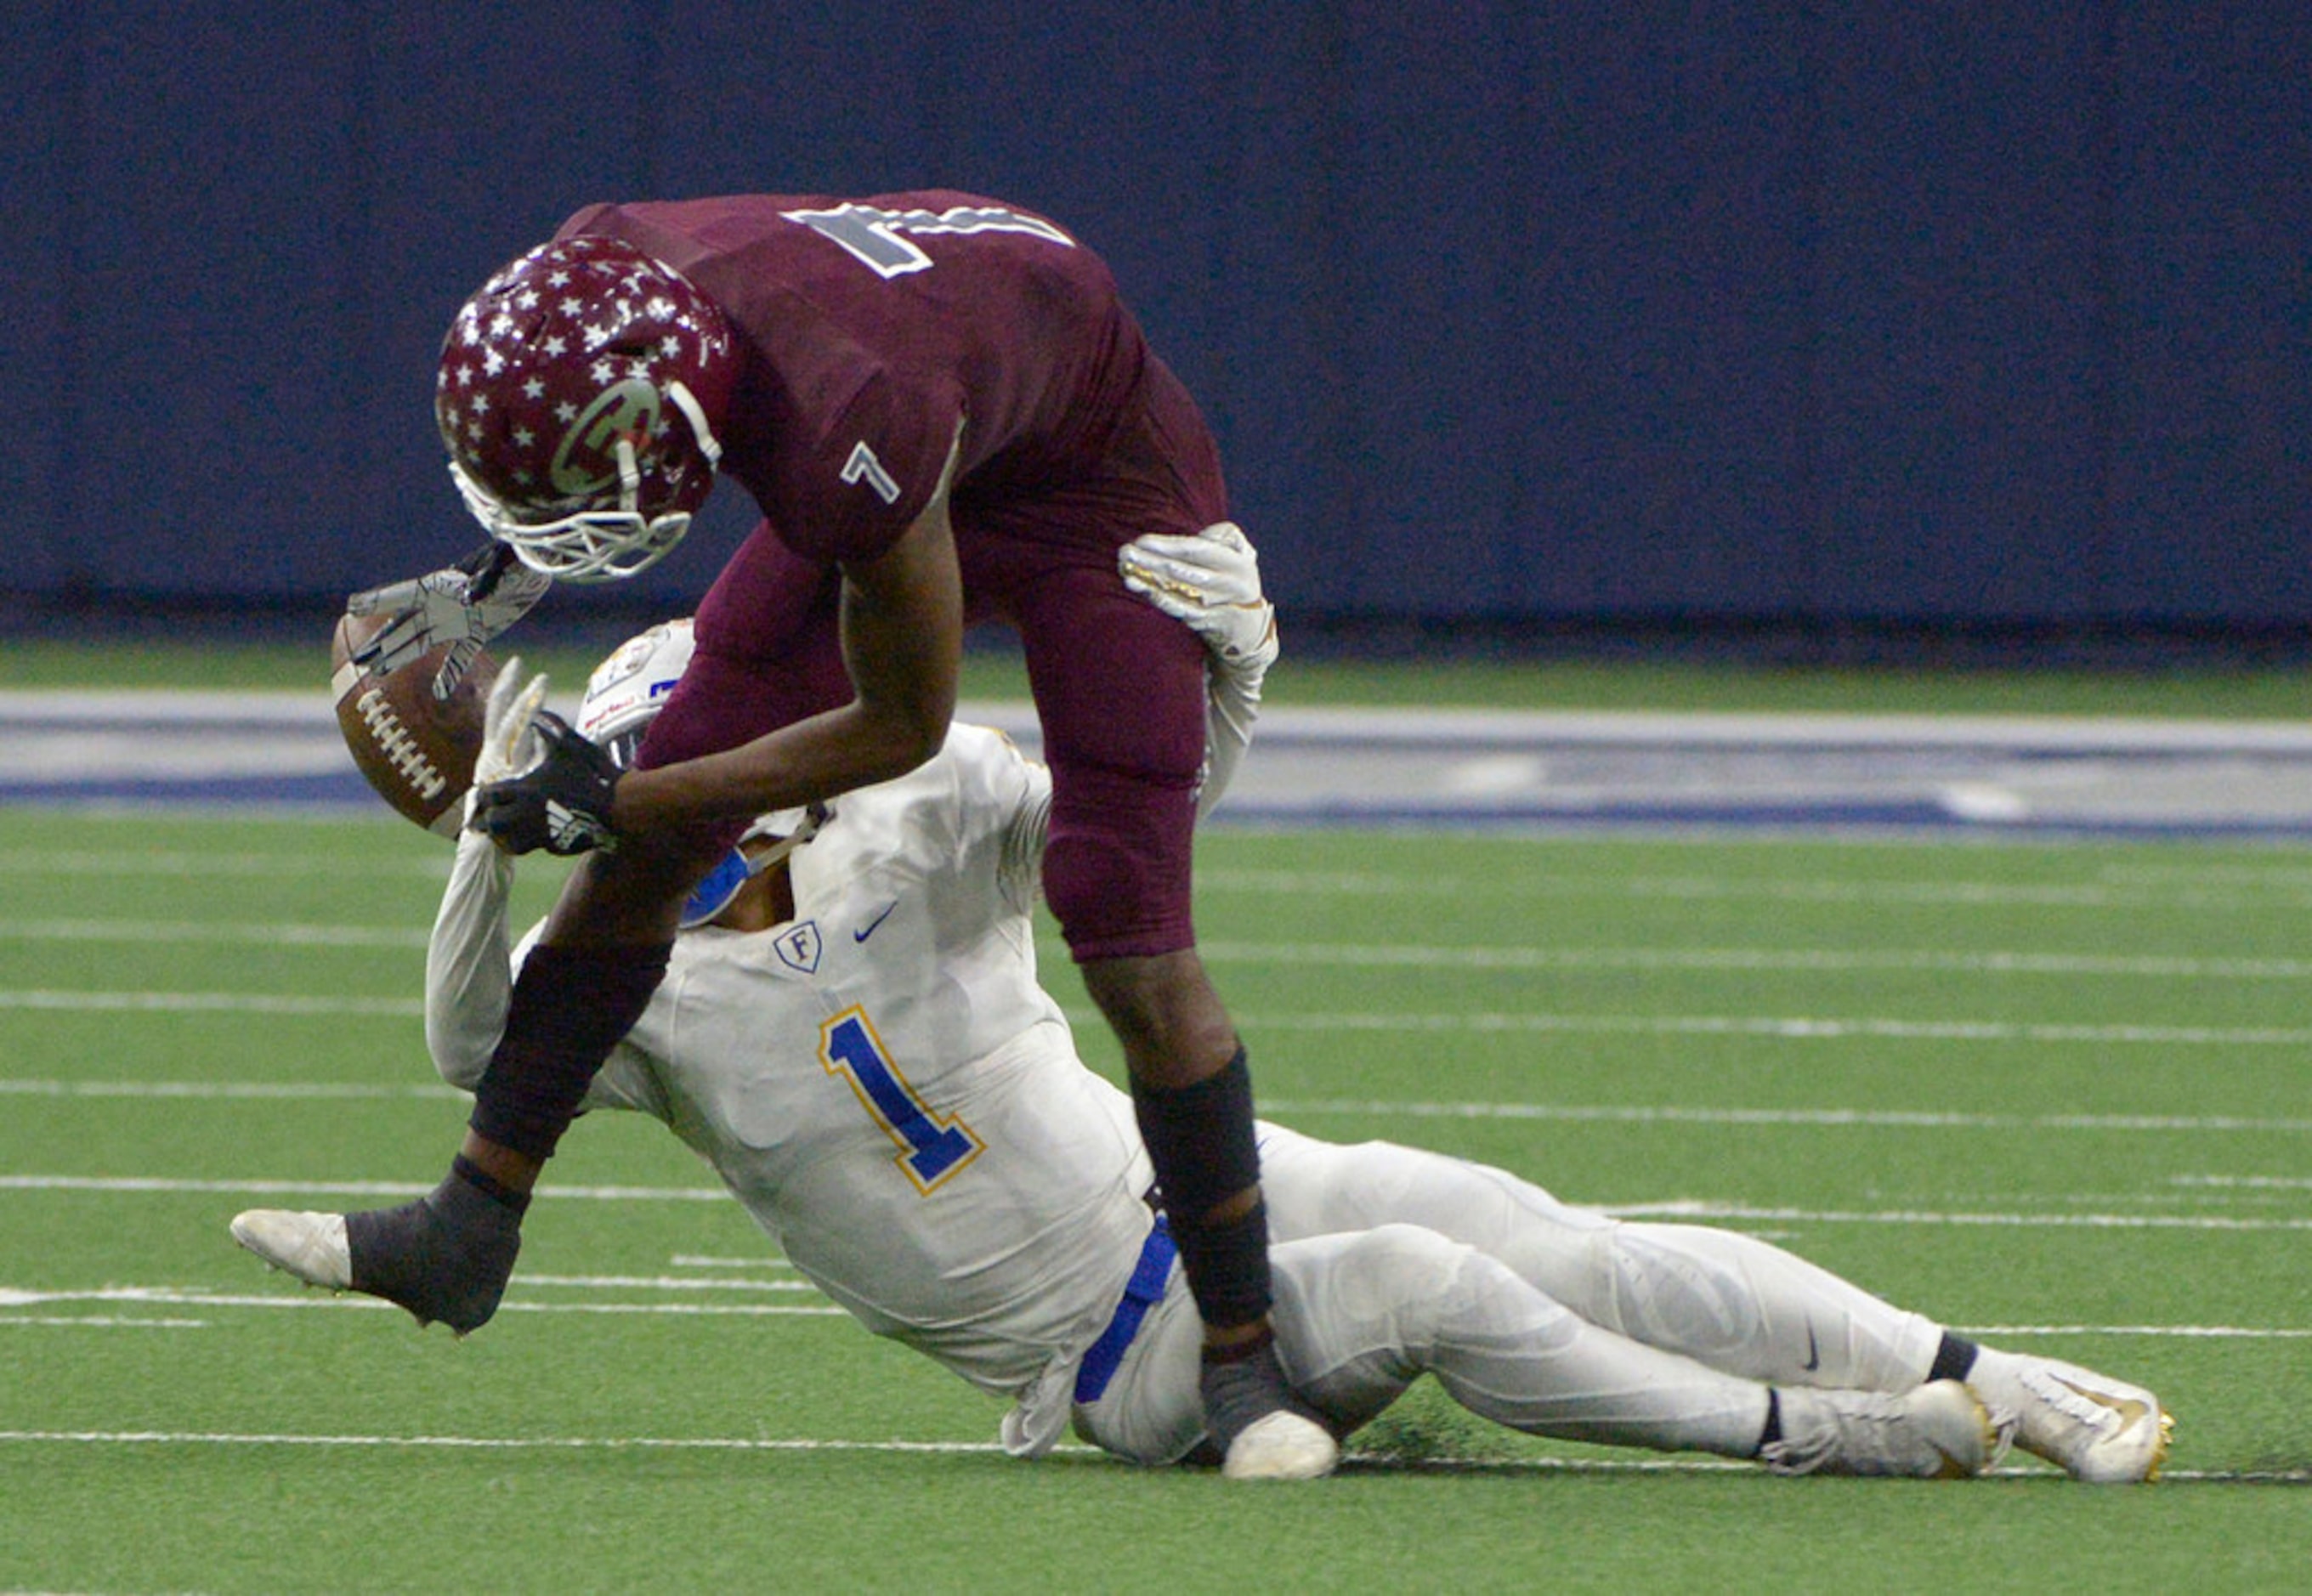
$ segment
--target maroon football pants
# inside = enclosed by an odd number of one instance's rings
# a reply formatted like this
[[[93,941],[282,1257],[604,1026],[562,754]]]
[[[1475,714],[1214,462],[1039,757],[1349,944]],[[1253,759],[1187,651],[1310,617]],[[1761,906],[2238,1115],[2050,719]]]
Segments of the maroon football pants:
[[[1191,859],[1195,783],[1205,751],[1205,650],[1195,634],[1124,588],[1115,551],[1142,533],[1191,534],[1226,517],[1217,453],[1185,391],[1153,362],[1146,411],[1082,472],[1029,493],[959,486],[950,507],[968,620],[1007,622],[1020,635],[1055,790],[1044,865],[1045,894],[1078,961],[1167,953],[1192,946]],[[838,641],[839,572],[793,553],[765,522],[722,571],[698,611],[694,661],[651,728],[637,763],[648,768],[726,749],[852,699]]]

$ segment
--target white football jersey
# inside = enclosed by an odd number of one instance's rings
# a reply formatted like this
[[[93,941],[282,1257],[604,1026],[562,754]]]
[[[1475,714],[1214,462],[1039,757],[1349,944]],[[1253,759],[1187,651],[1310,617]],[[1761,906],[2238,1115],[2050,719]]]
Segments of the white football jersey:
[[[1016,1400],[1002,1434],[1015,1453],[1047,1451],[1068,1424],[1075,1365],[1114,1314],[1153,1221],[1143,1197],[1152,1180],[1126,1095],[1082,1067],[1058,1007],[1038,985],[1030,920],[1050,794],[1048,777],[995,732],[957,727],[935,759],[904,779],[839,798],[833,821],[790,859],[795,918],[760,934],[705,929],[679,938],[666,980],[592,1085],[587,1105],[649,1112],[702,1155],[797,1267],[870,1329],[916,1347],[984,1390]],[[1309,1399],[1347,1428],[1372,1417],[1428,1369],[1472,1410],[1531,1433],[1747,1455],[1766,1411],[1765,1381],[1906,1391],[1926,1377],[1940,1345],[1940,1330],[1761,1241],[1698,1227],[1625,1223],[1566,1204],[1502,1171],[1378,1141],[1338,1147],[1262,1125],[1279,1355]],[[510,987],[505,911],[514,865],[483,837],[462,838],[427,960],[427,1039],[445,1078],[470,1086],[497,1044]],[[1087,1439],[1144,1463],[1176,1460],[1203,1434],[1195,1306],[1176,1264],[1098,1402],[1074,1412]]]
[[[1024,1398],[1042,1377],[1040,1431],[1064,1418],[1064,1376],[1112,1315],[1152,1220],[1143,1197],[1152,1179],[1125,1095],[1082,1067],[1059,1007],[1038,984],[1031,919],[1050,794],[1049,776],[997,732],[958,725],[940,754],[906,777],[837,799],[833,820],[790,859],[795,918],[760,934],[705,928],[679,938],[664,983],[594,1082],[586,1103],[652,1113],[707,1160],[794,1265],[870,1329],[912,1345],[990,1392]],[[429,1035],[462,1027],[472,1036],[461,1065],[435,1051],[446,1076],[470,1086],[503,1022],[502,979],[477,981],[477,965],[504,953],[484,934],[494,885],[499,928],[511,868],[462,853],[441,927],[462,928],[429,959]],[[474,1001],[477,987],[488,1023],[432,1014],[438,1002]]]

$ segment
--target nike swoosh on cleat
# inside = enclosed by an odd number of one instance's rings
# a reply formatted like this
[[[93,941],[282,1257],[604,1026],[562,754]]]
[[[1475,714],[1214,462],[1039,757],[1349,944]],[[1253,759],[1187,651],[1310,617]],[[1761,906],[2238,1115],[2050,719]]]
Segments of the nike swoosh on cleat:
[[[2131,1427],[2145,1417],[2150,1410],[2146,1404],[2132,1399],[2115,1398],[2057,1377],[2057,1382],[2086,1400],[2116,1415],[2123,1429]]]
[[[854,930],[854,943],[863,943],[896,910],[899,903],[896,901],[863,928]]]

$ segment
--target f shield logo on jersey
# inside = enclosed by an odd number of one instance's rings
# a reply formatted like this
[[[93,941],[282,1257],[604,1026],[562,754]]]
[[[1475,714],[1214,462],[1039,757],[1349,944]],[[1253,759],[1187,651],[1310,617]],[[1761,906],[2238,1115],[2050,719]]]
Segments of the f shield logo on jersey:
[[[814,974],[819,967],[822,948],[822,938],[814,920],[804,920],[781,935],[773,945],[781,962],[800,973]]]

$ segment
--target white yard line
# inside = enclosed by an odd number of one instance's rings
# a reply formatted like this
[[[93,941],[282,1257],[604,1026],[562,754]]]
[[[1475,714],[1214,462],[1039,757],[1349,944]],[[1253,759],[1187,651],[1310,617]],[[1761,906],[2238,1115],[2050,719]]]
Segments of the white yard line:
[[[2295,720],[2198,720],[2121,716],[1808,711],[1708,711],[1271,705],[1261,715],[1263,737],[1421,747],[1548,742],[1616,745],[1817,747],[1840,745],[1868,748],[1969,746],[2040,750],[2088,750],[2150,754],[2201,751],[2263,752],[2312,757],[2312,728]],[[326,687],[309,689],[0,689],[0,720],[24,725],[239,725],[305,728],[334,737],[334,711]],[[958,718],[1028,737],[1038,729],[1033,705],[1023,700],[972,700],[959,704]]]
[[[0,849],[0,876],[66,876],[304,877],[334,876],[346,868],[343,854],[327,853],[101,850],[67,850]],[[443,844],[438,859],[420,856],[399,861],[365,860],[361,867],[363,878],[417,876],[442,883],[448,878],[451,850]]]
[[[2312,1133],[2312,1118],[2089,1114],[2034,1115],[1835,1108],[1716,1108],[1668,1105],[1598,1105],[1502,1103],[1404,1102],[1375,1099],[1261,1098],[1260,1111],[1283,1120],[1295,1115],[1589,1122],[1696,1124],[1732,1127],[1839,1127],[2010,1131],[2241,1132],[2297,1135]]]
[[[1248,1031],[1436,1033],[1577,1033],[1762,1036],[1790,1040],[1864,1040],[1956,1042],[2238,1048],[2312,1046],[2312,1029],[2290,1027],[2222,1027],[2071,1025],[1965,1020],[1922,1021],[1884,1016],[1591,1015],[1478,1011],[1434,1014],[1377,1013],[1273,1013],[1240,1012],[1237,1021]],[[222,992],[88,991],[0,989],[0,1010],[344,1016],[422,1017],[422,1000]],[[1098,1017],[1088,1010],[1070,1009],[1071,1022],[1090,1025]]]
[[[348,1311],[403,1313],[396,1304],[364,1295],[285,1288],[274,1295],[220,1292],[178,1286],[115,1286],[81,1290],[0,1287],[0,1323],[6,1323],[8,1309],[76,1303],[145,1304],[176,1307],[242,1308],[266,1310],[343,1309]],[[512,1298],[498,1304],[497,1313],[671,1316],[676,1317],[842,1317],[844,1310],[830,1305],[763,1304],[706,1304],[688,1302],[544,1302]],[[525,1284],[524,1277],[515,1276],[516,1285]]]
[[[1719,877],[1698,876],[1541,873],[1513,876],[1422,871],[1276,869],[1213,865],[1196,872],[1199,890],[1233,894],[1479,899],[1504,897],[1703,900],[1764,898],[1787,902],[2041,906],[2058,908],[2152,908],[2220,913],[2249,906],[2284,907],[2312,903],[2312,876],[2299,868],[2213,872],[2110,871],[2101,881],[2033,883],[1955,880],[1883,881],[1780,876]],[[0,850],[0,876],[299,877],[335,874],[346,868],[343,856],[328,853]],[[426,855],[363,864],[364,876],[441,882],[448,878],[449,849]]]
[[[390,1086],[329,1083],[192,1081],[78,1081],[57,1079],[0,1078],[0,1096],[180,1100],[189,1099],[305,1100],[333,1102],[353,1100],[464,1099],[468,1095],[442,1084]]]
[[[1931,1209],[1817,1209],[1681,1198],[1591,1204],[1620,1217],[1714,1219],[1779,1223],[1859,1224],[1968,1227],[2149,1228],[2218,1232],[2312,1230],[2312,1217],[2235,1217],[2219,1215],[1934,1210]],[[238,1197],[376,1198],[418,1196],[430,1188],[413,1183],[377,1182],[311,1182],[259,1180],[232,1181],[147,1177],[101,1177],[17,1173],[0,1176],[0,1191],[68,1191],[108,1195],[220,1195]],[[540,1198],[615,1202],[728,1201],[720,1187],[548,1186],[540,1187]],[[7,1288],[0,1287],[0,1305],[8,1300]],[[570,1283],[583,1283],[590,1278],[574,1277]]]
[[[1755,898],[1776,901],[1933,906],[2033,906],[2061,909],[2160,909],[2225,914],[2246,907],[2296,907],[2312,903],[2312,892],[2297,877],[2277,879],[2269,892],[2246,892],[2235,882],[2218,890],[2186,878],[2166,887],[2150,884],[1992,882],[1956,880],[1865,882],[1772,876],[1730,877],[1558,874],[1506,876],[1212,867],[1196,872],[1198,890],[1296,898],[1313,896],[1397,896],[1497,901],[1504,896],[1697,901]]]
[[[418,1197],[432,1190],[432,1185],[398,1182],[240,1180],[228,1181],[168,1177],[99,1177],[52,1174],[0,1173],[0,1191],[80,1191],[113,1194],[194,1194],[245,1197],[361,1198]],[[602,1201],[731,1201],[722,1187],[564,1186],[549,1182],[539,1187],[540,1197]]]
[[[97,991],[49,989],[0,990],[0,1008],[66,1012],[144,1012],[242,1014],[329,1016],[364,1016],[420,1017],[424,1005],[418,998],[371,999],[288,994],[215,992]]]
[[[425,1452],[627,1452],[646,1451],[783,1453],[1002,1455],[1002,1446],[993,1443],[839,1440],[798,1437],[566,1436],[500,1436],[140,1430],[134,1431],[0,1429],[0,1445],[132,1447],[272,1447]],[[1353,1467],[1379,1471],[1622,1475],[1755,1473],[1753,1464],[1721,1460],[1546,1458],[1504,1460],[1435,1458],[1409,1459],[1352,1450],[1344,1459]],[[2293,1469],[2255,1470],[2170,1470],[2160,1473],[2162,1487],[2182,1484],[2312,1485],[2312,1470]],[[1105,1456],[1082,1443],[1064,1441],[1052,1456],[1084,1461]],[[1996,1470],[1992,1478],[2044,1478],[2049,1470],[2019,1464]]]
[[[1818,1209],[1753,1205],[1703,1199],[1674,1199],[1662,1201],[1597,1205],[1620,1217],[1787,1224],[1871,1225],[1969,1228],[2150,1229],[2222,1233],[2312,1231],[2312,1217],[2240,1218],[2228,1217],[2109,1213],[2068,1214],[1916,1210]]]
[[[1474,1012],[1435,1014],[1285,1014],[1240,1011],[1236,1021],[1247,1032],[1355,1032],[1763,1036],[1788,1040],[1830,1041],[1866,1040],[1952,1042],[2239,1048],[2312,1046],[2312,1028],[2098,1025],[1962,1020],[1922,1021],[1893,1017],[1613,1015]],[[1072,1022],[1088,1024],[1097,1016],[1069,1012]]]
[[[210,1328],[212,1321],[195,1319],[124,1317],[109,1315],[66,1315],[29,1316],[0,1312],[0,1329],[17,1328],[65,1329],[77,1330],[101,1329],[181,1330]]]
[[[1503,971],[1610,969],[1758,972],[1949,972],[1994,975],[2121,977],[2139,979],[2288,981],[2312,979],[2312,960],[1908,949],[1871,950],[1727,947],[1629,947],[1490,945],[1256,943],[1223,941],[1199,943],[1198,953],[1209,963],[1350,968]]]
[[[1987,950],[1543,946],[1492,944],[1219,942],[1201,942],[1198,951],[1210,963],[1312,967],[1492,971],[1614,969],[1760,972],[1947,972],[1993,975],[2120,977],[2134,979],[2294,981],[2312,979],[2312,960]],[[368,926],[306,922],[165,921],[116,919],[0,920],[0,940],[206,945],[227,943],[276,946],[425,947],[429,934],[424,926]]]
[[[48,942],[93,942],[131,944],[251,944],[274,947],[316,946],[425,948],[430,930],[425,926],[384,927],[298,922],[164,921],[138,920],[12,920],[0,918],[0,940]]]
[[[1734,1127],[1808,1127],[2011,1131],[2312,1134],[2312,1118],[2225,1115],[2022,1114],[1834,1107],[1739,1108],[1665,1105],[1316,1098],[1263,1097],[1260,1110],[1281,1120],[1297,1117],[1687,1124]],[[469,1095],[439,1083],[400,1086],[291,1082],[69,1080],[55,1078],[0,1078],[0,1095],[169,1101],[193,1099],[311,1101],[463,1099]],[[229,1190],[297,1193],[416,1194],[421,1187],[242,1182]],[[2312,1178],[2194,1176],[2177,1181],[2213,1186],[2312,1187]],[[22,1181],[63,1181],[68,1177],[0,1176],[0,1189]]]
[[[1914,948],[1861,949],[1747,947],[1610,946],[1399,943],[1383,944],[1219,941],[1200,943],[1198,951],[1208,962],[1258,965],[1468,971],[1623,969],[1756,972],[1945,972],[1995,975],[2118,977],[2134,979],[2289,981],[2312,980],[2312,960],[2305,959]],[[0,940],[184,945],[248,944],[277,947],[320,946],[425,948],[427,928],[298,922],[164,921],[116,919],[0,920]]]

